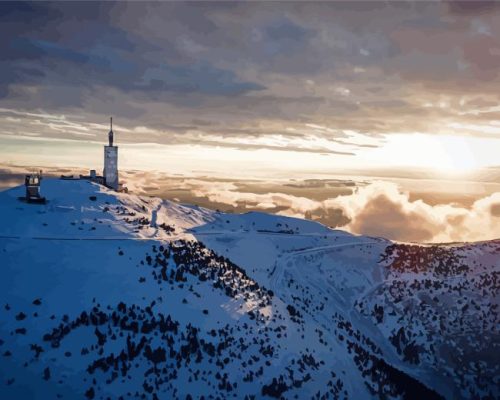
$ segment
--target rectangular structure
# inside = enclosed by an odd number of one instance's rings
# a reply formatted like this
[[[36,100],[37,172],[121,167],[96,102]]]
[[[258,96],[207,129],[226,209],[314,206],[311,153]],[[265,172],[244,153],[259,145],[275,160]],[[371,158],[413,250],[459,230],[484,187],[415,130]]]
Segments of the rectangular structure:
[[[118,162],[118,146],[104,146],[104,169],[103,174],[106,186],[118,190],[119,185],[118,180],[118,168],[117,170]]]

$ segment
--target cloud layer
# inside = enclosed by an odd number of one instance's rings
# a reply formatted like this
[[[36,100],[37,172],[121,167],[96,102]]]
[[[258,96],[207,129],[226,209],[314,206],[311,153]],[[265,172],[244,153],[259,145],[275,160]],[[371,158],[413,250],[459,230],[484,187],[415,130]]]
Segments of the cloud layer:
[[[5,2],[0,4],[0,34],[4,43],[0,57],[0,107],[11,111],[0,114],[3,130],[20,135],[36,131],[44,136],[69,137],[85,140],[95,135],[96,126],[90,125],[115,114],[124,142],[197,143],[253,149],[262,147],[355,155],[362,146],[381,146],[380,138],[393,133],[413,131],[467,135],[489,134],[499,136],[493,123],[500,120],[498,85],[500,78],[500,16],[492,2],[372,2],[241,3],[185,2],[96,2],[46,3]],[[353,141],[349,132],[355,132],[359,141]]]
[[[386,182],[378,182],[359,189],[350,196],[342,196],[324,203],[325,208],[339,208],[350,221],[345,227],[352,232],[384,237],[402,241],[433,242],[473,241],[495,239],[500,237],[500,193],[498,192],[474,202],[471,207],[467,208],[454,205],[430,205],[421,200],[411,201],[408,193],[401,192],[395,184]]]
[[[483,197],[475,195],[475,200],[465,205],[436,203],[432,204],[426,199],[401,189],[397,184],[387,181],[366,182],[362,181],[316,179],[281,183],[260,181],[234,181],[203,177],[170,176],[159,172],[133,171],[121,171],[121,178],[132,193],[152,195],[230,212],[243,212],[255,210],[315,220],[331,226],[359,234],[378,236],[400,241],[429,242],[477,241],[500,238],[500,190]],[[0,189],[21,184],[25,171],[23,167],[0,165]],[[45,175],[53,176],[84,173],[88,171],[62,168],[43,168]],[[429,199],[434,196],[429,192]]]
[[[341,228],[359,234],[378,236],[401,241],[424,242],[444,242],[490,240],[500,238],[500,191],[475,201],[470,207],[454,205],[431,205],[421,200],[411,200],[409,193],[401,191],[395,183],[380,181],[356,188],[351,194],[320,201],[283,193],[271,193],[261,194],[238,191],[238,187],[233,183],[219,183],[196,181],[190,181],[184,185],[191,190],[194,196],[207,198],[213,202],[273,212],[284,215],[306,218],[327,222],[332,226]]]

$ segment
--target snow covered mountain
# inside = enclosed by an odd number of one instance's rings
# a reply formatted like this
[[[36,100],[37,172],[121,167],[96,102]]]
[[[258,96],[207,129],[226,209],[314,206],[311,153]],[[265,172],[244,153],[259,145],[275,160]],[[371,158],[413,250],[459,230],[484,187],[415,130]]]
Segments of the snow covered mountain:
[[[228,214],[153,198],[115,193],[88,181],[43,180],[42,191],[49,201],[44,206],[19,202],[25,187],[18,187],[0,193],[0,398],[5,399],[133,399],[239,398],[342,399],[401,398],[418,399],[499,398],[499,295],[500,241],[432,246],[393,243],[384,239],[352,235],[309,221],[260,213]]]

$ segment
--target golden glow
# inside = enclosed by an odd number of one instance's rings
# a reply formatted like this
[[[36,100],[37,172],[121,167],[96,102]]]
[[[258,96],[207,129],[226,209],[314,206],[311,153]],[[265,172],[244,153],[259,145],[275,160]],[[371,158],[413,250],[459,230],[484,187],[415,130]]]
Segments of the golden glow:
[[[407,171],[414,169],[431,169],[441,176],[463,175],[481,168],[498,165],[500,146],[500,138],[483,136],[437,135],[418,133],[400,133],[374,138],[351,131],[345,131],[348,137],[329,141],[327,131],[322,138],[314,132],[290,139],[278,134],[263,138],[232,138],[216,137],[212,144],[182,144],[172,145],[145,143],[141,144],[120,144],[120,169],[158,170],[176,174],[260,177],[306,177],[318,174],[330,176],[354,170],[361,172],[380,168],[403,169]],[[0,134],[0,159],[7,164],[24,165],[100,167],[102,160],[102,143],[38,137],[32,138]],[[218,141],[236,146],[217,146]],[[308,127],[313,131],[324,128],[319,126]],[[357,147],[366,144],[380,147]]]
[[[416,134],[398,134],[387,136],[387,145],[370,152],[366,152],[365,156],[370,162],[384,163],[391,166],[406,166],[432,169],[442,174],[461,174],[474,171],[478,168],[495,165],[500,147],[500,139],[479,137],[442,135],[435,135],[415,133]]]

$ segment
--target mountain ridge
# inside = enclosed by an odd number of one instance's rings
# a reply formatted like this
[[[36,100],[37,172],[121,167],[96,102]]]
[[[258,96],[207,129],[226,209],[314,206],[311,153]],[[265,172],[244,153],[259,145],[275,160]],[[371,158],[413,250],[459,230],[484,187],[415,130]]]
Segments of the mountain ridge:
[[[257,212],[229,214],[159,199],[112,192],[88,181],[46,180],[41,187],[49,202],[45,205],[31,205],[19,202],[23,187],[0,192],[0,260],[5,278],[0,288],[6,299],[0,313],[2,393],[18,398],[38,398],[40,391],[64,397],[111,398],[263,397],[306,398],[417,398],[424,395],[438,398],[497,397],[498,368],[494,362],[498,340],[498,283],[500,244],[497,240],[473,244],[421,246],[356,235],[328,228],[319,223]],[[458,333],[477,322],[483,324],[467,337]],[[35,392],[22,395],[28,381]]]

